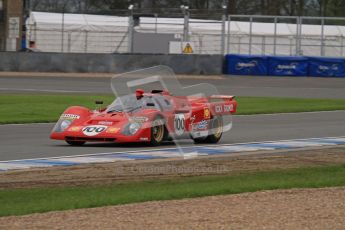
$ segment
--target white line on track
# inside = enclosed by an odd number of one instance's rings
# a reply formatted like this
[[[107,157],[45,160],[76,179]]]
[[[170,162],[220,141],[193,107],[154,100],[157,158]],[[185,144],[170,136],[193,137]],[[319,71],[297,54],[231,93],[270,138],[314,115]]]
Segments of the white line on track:
[[[145,150],[122,151],[116,152],[110,152],[96,153],[88,154],[76,155],[60,156],[56,157],[40,158],[34,158],[22,159],[14,160],[0,161],[0,163],[5,163],[21,161],[30,160],[48,160],[64,158],[86,157],[99,156],[111,154],[115,154],[134,153],[141,153],[145,152],[156,151],[173,150],[177,148],[178,147],[170,147],[168,148],[153,148]],[[295,139],[287,139],[271,141],[257,142],[244,142],[228,144],[208,145],[198,145],[193,147],[202,148],[203,148],[219,146],[229,146],[242,145],[272,143],[281,142],[302,141],[310,141],[324,139],[341,138],[345,138],[345,136],[340,136],[336,137],[319,137],[315,138]],[[181,148],[189,148],[194,146],[192,145],[190,146],[184,146]]]

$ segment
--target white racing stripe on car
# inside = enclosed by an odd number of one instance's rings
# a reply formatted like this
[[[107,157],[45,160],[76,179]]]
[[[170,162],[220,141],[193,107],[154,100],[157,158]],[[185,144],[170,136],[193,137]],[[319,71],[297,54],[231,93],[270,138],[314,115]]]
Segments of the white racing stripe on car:
[[[198,146],[183,147],[184,153],[180,153],[180,148],[163,148],[138,151],[116,152],[93,154],[74,156],[70,156],[35,159],[16,160],[0,162],[0,171],[4,171],[18,169],[23,169],[40,167],[63,166],[68,166],[91,163],[103,163],[120,161],[139,160],[143,160],[165,158],[182,158],[186,159],[201,156],[235,153],[246,152],[252,152],[265,150],[290,149],[295,149],[309,147],[334,146],[339,145],[345,145],[345,137],[328,137],[324,138],[315,138],[291,140],[274,141],[266,142],[256,142],[232,144]]]

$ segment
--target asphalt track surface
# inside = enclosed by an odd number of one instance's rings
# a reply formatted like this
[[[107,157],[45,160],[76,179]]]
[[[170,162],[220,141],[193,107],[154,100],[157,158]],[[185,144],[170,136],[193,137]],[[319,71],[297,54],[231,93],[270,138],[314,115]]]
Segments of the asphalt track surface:
[[[320,112],[288,114],[241,116],[234,116],[232,130],[224,134],[221,143],[226,144],[307,138],[345,136],[345,111],[335,111],[333,112]],[[183,86],[192,85],[203,82],[207,82],[216,86],[220,93],[247,96],[291,97],[312,98],[345,98],[345,79],[329,78],[263,77],[228,77],[224,76],[215,78],[184,76],[179,79]],[[132,151],[149,148],[144,145],[89,144],[82,147],[71,147],[63,142],[53,141],[48,138],[54,124],[30,124],[26,125],[0,125],[0,161],[22,159],[53,157],[128,151]],[[0,80],[0,93],[49,93],[60,94],[72,93],[111,94],[110,77],[20,77],[14,76],[8,77],[1,75]],[[169,148],[174,146],[168,143],[158,148]],[[191,141],[183,141],[184,146],[190,145]]]
[[[280,97],[320,98],[345,98],[345,79],[337,78],[322,78],[300,77],[265,77],[233,76],[215,76],[194,78],[188,75],[179,78],[180,83],[184,86],[192,85],[206,82],[215,85],[220,93],[242,96],[257,96]],[[83,78],[79,77],[18,77],[14,76],[8,77],[0,75],[0,93],[52,93],[56,94],[60,93],[103,94],[108,94],[112,93],[110,85],[110,77],[87,77]]]
[[[233,121],[233,128],[227,133],[223,135],[221,143],[224,144],[284,140],[292,139],[345,136],[345,111],[334,111],[332,112],[318,112],[291,114],[258,115],[252,116],[234,116]],[[91,143],[81,147],[75,147],[69,146],[62,141],[54,141],[49,139],[49,134],[54,124],[31,124],[29,125],[4,125],[0,126],[1,139],[0,140],[0,161],[37,158],[67,156],[128,151],[133,151],[149,148],[144,145],[132,145],[100,144]],[[175,146],[170,142],[157,148],[170,148]],[[193,143],[188,139],[181,144],[185,147]]]

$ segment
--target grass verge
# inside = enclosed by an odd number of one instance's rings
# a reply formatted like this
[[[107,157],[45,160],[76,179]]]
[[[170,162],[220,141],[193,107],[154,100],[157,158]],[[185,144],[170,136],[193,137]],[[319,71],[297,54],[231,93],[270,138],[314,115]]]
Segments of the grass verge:
[[[95,108],[94,101],[97,100],[103,100],[106,106],[114,100],[114,96],[110,95],[9,95],[2,95],[0,97],[0,124],[19,123],[55,122],[61,114],[68,106],[76,105],[85,106],[89,108]],[[238,114],[261,114],[274,113],[297,112],[324,111],[341,110],[345,110],[345,99],[310,99],[288,98],[251,97],[238,97]]]
[[[96,105],[94,104],[95,100],[103,100],[106,106],[114,100],[115,96],[103,95],[0,95],[0,124],[21,123],[55,122],[60,116],[62,112],[70,106],[77,105],[83,106],[94,109],[96,108]]]
[[[0,190],[0,216],[19,215],[44,212],[58,210],[66,210],[82,208],[87,208],[147,201],[156,200],[166,200],[198,197],[259,191],[260,190],[286,189],[295,188],[317,188],[326,187],[345,186],[345,165],[339,166],[329,166],[292,169],[280,171],[270,171],[245,174],[234,176],[214,176],[192,177],[164,180],[136,182],[103,186],[94,186],[51,188],[16,189],[6,190]]]

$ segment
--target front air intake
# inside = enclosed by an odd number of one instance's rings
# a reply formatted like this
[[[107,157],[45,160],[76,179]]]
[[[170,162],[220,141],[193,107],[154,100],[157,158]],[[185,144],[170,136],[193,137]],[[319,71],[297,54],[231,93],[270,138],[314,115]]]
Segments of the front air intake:
[[[117,139],[113,138],[103,138],[87,137],[74,137],[69,136],[65,137],[65,140],[68,141],[79,141],[96,142],[113,142]]]

